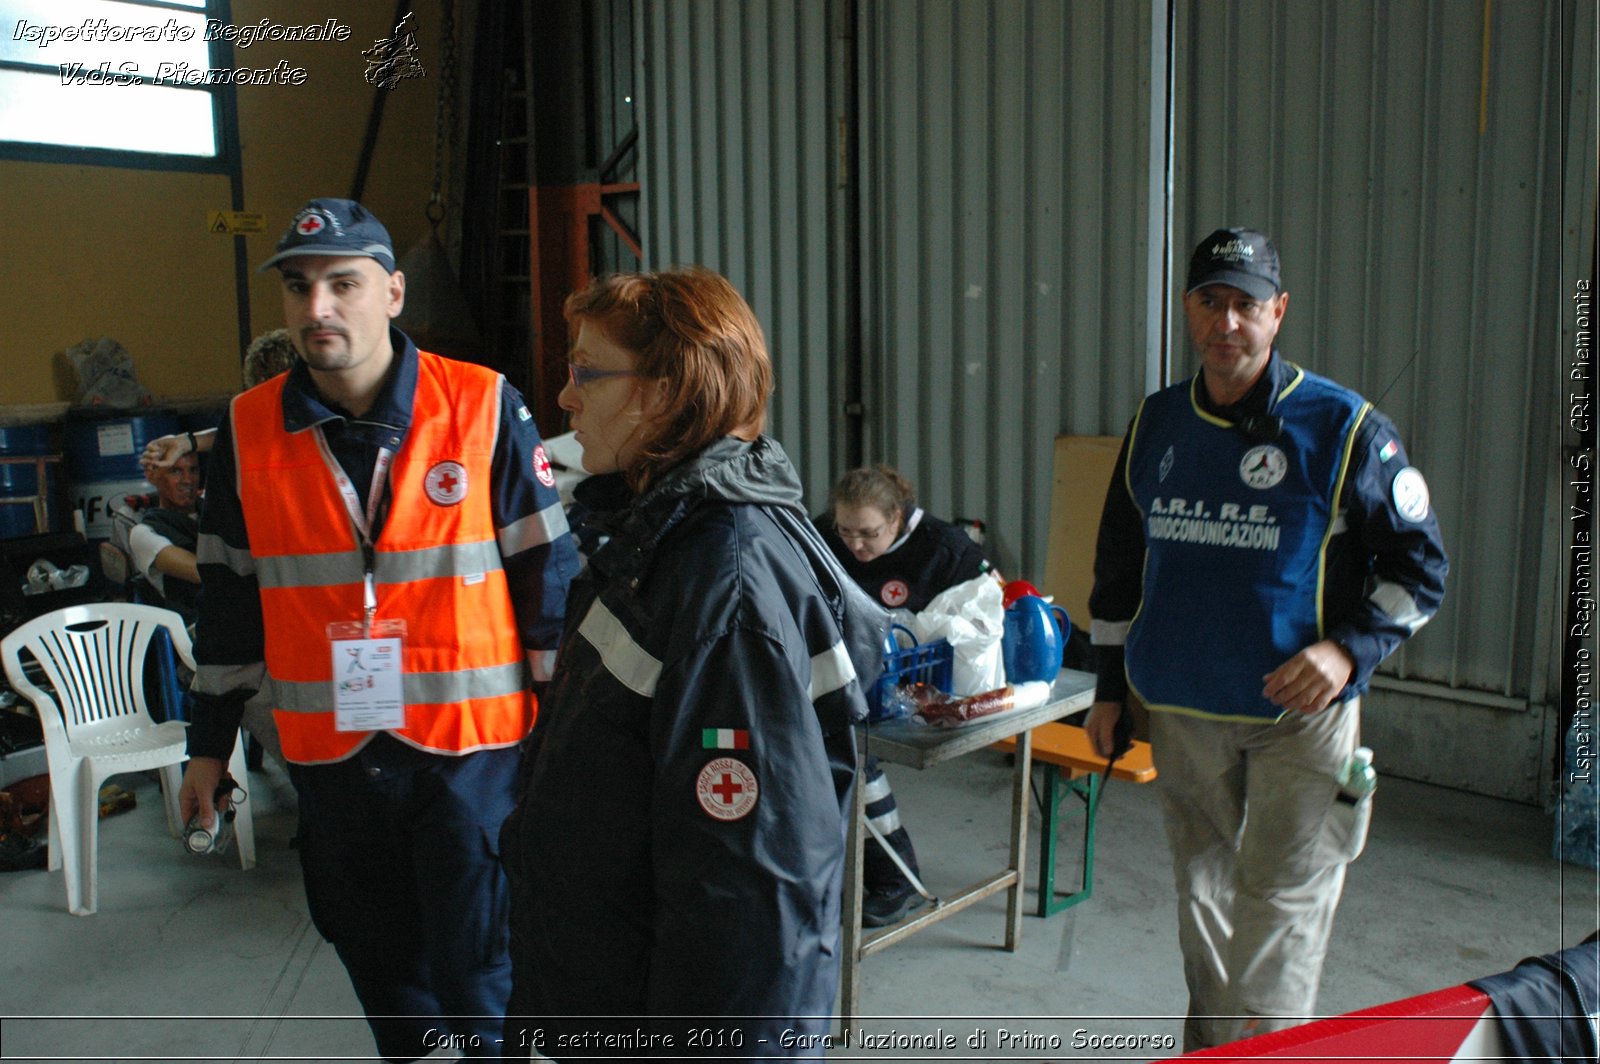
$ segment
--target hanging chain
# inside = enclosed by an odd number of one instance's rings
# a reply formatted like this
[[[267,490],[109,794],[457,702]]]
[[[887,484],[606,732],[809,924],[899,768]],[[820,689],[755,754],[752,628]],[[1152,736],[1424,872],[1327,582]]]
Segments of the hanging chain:
[[[441,0],[442,15],[440,32],[443,69],[439,85],[436,112],[435,150],[432,192],[426,213],[429,220],[436,229],[446,215],[442,194],[445,161],[454,132],[454,110],[456,81],[455,38],[453,18],[453,0]]]

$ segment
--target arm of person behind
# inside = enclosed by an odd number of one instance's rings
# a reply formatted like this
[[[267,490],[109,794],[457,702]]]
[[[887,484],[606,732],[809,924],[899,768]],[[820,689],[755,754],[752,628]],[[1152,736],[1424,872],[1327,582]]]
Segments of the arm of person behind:
[[[196,554],[178,546],[171,545],[158,552],[152,562],[152,567],[164,575],[196,584],[201,583]]]
[[[161,591],[166,572],[155,564],[162,551],[174,548],[172,541],[148,525],[141,522],[133,526],[128,532],[128,545],[132,563],[136,572],[147,580],[157,591]]]
[[[537,429],[519,392],[508,384],[502,383],[500,425],[491,472],[493,518],[519,632],[536,686],[542,686],[552,675],[555,655],[562,633],[568,588],[579,567],[576,548]]]
[[[189,453],[203,453],[211,450],[215,441],[217,430],[208,429],[164,436],[148,441],[140,457],[140,463],[145,469],[170,467],[182,456]]]
[[[1129,440],[1125,433],[1107,489],[1097,539],[1094,566],[1094,583],[1089,602],[1097,681],[1095,699],[1083,727],[1100,757],[1110,757],[1115,746],[1116,725],[1126,711],[1128,688],[1123,656],[1128,629],[1141,601],[1145,546],[1143,520],[1128,491],[1126,476]]]
[[[129,549],[135,569],[165,599],[169,589],[165,582],[168,577],[196,585],[201,582],[195,553],[179,546],[147,524],[140,523],[129,532]]]
[[[197,567],[203,589],[196,631],[193,717],[187,735],[190,758],[180,795],[181,814],[186,822],[196,811],[212,814],[214,793],[237,738],[246,700],[260,687],[264,673],[264,641],[259,588],[240,501],[237,494],[233,448],[225,422],[219,445],[212,454],[208,489],[200,520]],[[202,818],[208,825],[215,821],[208,815]]]

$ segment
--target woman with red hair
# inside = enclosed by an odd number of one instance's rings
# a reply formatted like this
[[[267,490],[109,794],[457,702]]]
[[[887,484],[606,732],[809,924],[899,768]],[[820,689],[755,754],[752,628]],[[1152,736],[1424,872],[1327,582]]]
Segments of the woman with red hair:
[[[761,434],[773,375],[760,326],[744,298],[719,274],[694,268],[602,278],[569,298],[565,308],[574,339],[560,404],[569,414],[589,476],[575,492],[602,543],[573,587],[558,665],[525,751],[521,797],[502,833],[502,854],[511,876],[514,983],[506,1044],[554,1058],[604,1047],[631,1057],[819,1057],[832,1014],[841,957],[840,894],[855,755],[850,723],[865,716],[864,683],[873,676],[884,618],[841,569],[808,520],[797,475],[776,441]]]

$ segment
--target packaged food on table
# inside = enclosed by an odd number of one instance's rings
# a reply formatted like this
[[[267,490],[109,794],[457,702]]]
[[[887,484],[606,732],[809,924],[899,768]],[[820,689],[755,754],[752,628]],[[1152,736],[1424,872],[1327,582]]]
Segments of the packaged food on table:
[[[1015,689],[1008,685],[978,694],[963,697],[952,695],[919,683],[910,689],[918,705],[918,714],[929,724],[948,727],[989,716],[1011,709],[1014,705]]]

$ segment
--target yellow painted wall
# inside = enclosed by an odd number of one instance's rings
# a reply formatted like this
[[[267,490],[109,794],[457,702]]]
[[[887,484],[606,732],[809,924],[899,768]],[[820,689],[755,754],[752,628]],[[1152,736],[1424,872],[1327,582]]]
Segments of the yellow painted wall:
[[[12,220],[0,266],[0,338],[6,372],[0,376],[0,403],[66,402],[75,395],[59,364],[60,353],[80,341],[107,335],[119,341],[133,355],[140,380],[153,392],[227,392],[238,375],[227,371],[227,357],[237,362],[230,240],[206,237],[203,212],[183,205],[227,202],[227,177],[88,167],[0,162],[0,198]]]
[[[207,232],[207,211],[231,208],[228,176],[0,160],[0,211],[6,238],[0,268],[0,405],[62,402],[75,398],[61,352],[86,338],[113,337],[131,352],[141,384],[163,400],[223,394],[237,389],[240,357],[234,238]],[[333,16],[353,30],[347,42],[259,42],[234,52],[234,66],[271,67],[281,59],[308,72],[304,85],[237,87],[245,210],[265,213],[268,233],[245,238],[251,336],[282,325],[276,273],[256,274],[296,209],[312,196],[349,196],[374,94],[361,51],[391,33],[392,4],[379,0],[329,5],[325,0],[233,0],[231,22],[242,27],[264,18],[285,25],[320,23]],[[399,257],[427,232],[424,214],[432,179],[435,101],[441,70],[437,2],[417,0],[414,10],[424,78],[403,81],[387,94],[383,124],[362,200],[389,226]],[[110,85],[61,91],[130,92]]]

